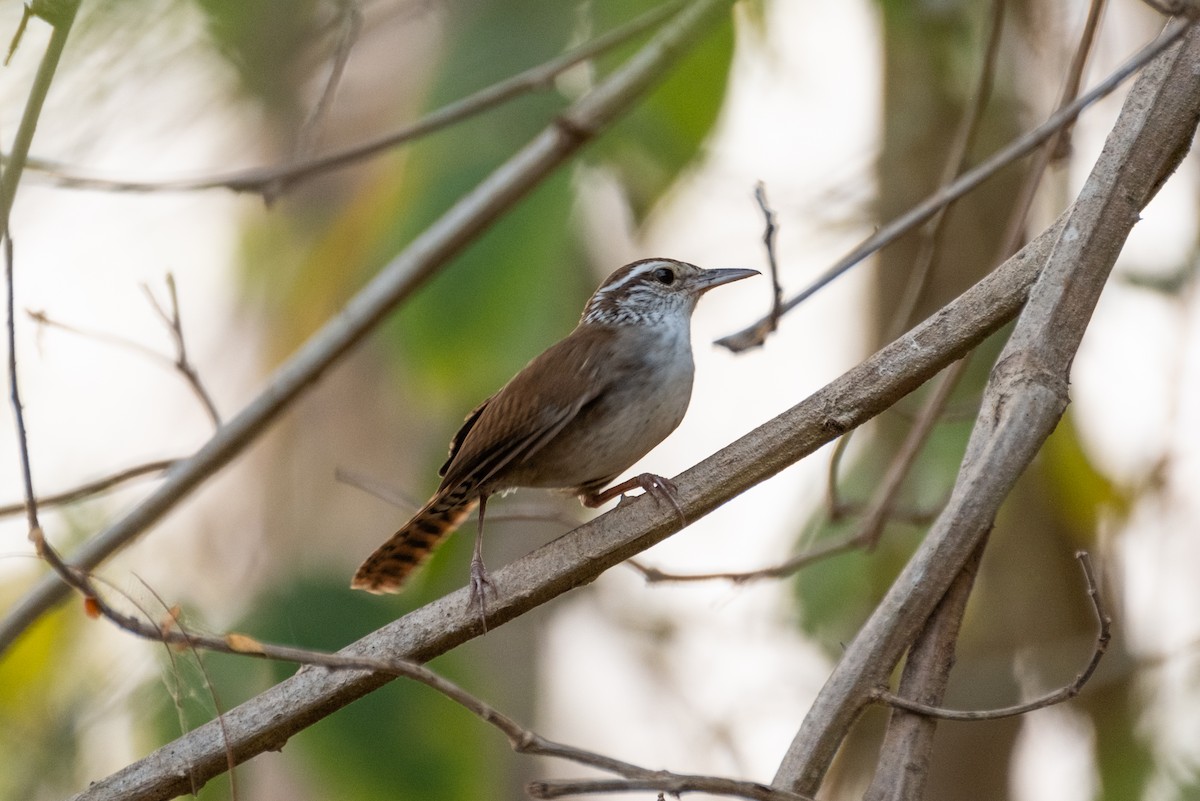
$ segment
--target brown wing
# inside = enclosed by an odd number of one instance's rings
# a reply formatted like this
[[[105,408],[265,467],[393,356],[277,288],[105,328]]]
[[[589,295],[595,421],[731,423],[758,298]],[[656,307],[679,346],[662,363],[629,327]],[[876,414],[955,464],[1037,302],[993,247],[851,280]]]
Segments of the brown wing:
[[[527,459],[555,437],[583,408],[607,389],[599,378],[608,352],[602,337],[608,336],[605,331],[577,330],[533,360],[507,384],[469,416],[453,442],[451,456],[444,468],[442,489],[466,483],[478,486],[494,478],[508,465]]]
[[[448,458],[438,471],[438,476],[445,476],[448,469],[454,461],[457,454],[461,448],[464,440],[477,421],[485,408],[495,396],[492,396],[485,400],[469,413],[461,426],[452,439],[449,448]]]

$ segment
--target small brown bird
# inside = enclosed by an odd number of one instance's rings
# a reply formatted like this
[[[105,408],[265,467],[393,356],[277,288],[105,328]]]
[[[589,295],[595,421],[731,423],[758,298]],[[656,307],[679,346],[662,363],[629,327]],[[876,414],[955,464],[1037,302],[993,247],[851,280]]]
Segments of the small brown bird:
[[[409,574],[479,505],[479,522],[471,566],[471,602],[483,605],[483,592],[491,586],[481,554],[484,511],[489,495],[518,488],[563,489],[579,496],[584,505],[594,508],[636,486],[667,500],[679,510],[672,483],[654,474],[643,474],[606,490],[601,489],[652,449],[677,427],[689,406],[693,379],[690,320],[699,297],[710,288],[758,274],[748,269],[705,269],[673,259],[656,258],[634,262],[615,271],[592,295],[575,330],[533,360],[494,395],[471,412],[451,442],[448,460],[441,468],[442,484],[424,507],[359,567],[350,586],[376,593],[399,591]]]

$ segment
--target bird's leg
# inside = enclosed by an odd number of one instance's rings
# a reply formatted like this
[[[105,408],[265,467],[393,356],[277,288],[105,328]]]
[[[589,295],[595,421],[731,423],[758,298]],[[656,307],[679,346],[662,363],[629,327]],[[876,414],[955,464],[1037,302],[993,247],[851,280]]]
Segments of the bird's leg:
[[[673,507],[682,524],[686,525],[687,521],[677,497],[678,490],[675,484],[667,478],[649,473],[642,473],[626,481],[599,492],[586,492],[579,495],[581,502],[589,508],[597,507],[620,495],[623,503],[625,493],[631,489],[638,488],[660,501],[665,501]]]
[[[468,609],[478,605],[481,624],[485,633],[487,629],[486,616],[486,595],[488,591],[495,595],[495,587],[489,575],[482,558],[482,547],[484,527],[485,510],[487,498],[487,494],[480,494],[477,529],[472,558],[470,564],[470,591]]]

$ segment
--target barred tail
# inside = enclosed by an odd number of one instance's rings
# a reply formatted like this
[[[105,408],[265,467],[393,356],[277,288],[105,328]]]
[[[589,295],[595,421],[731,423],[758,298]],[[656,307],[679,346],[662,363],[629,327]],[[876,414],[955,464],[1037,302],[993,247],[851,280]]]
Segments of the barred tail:
[[[478,496],[468,496],[460,487],[457,491],[437,494],[406,524],[366,559],[356,572],[350,587],[378,594],[399,591],[410,573],[424,561],[446,537],[453,533],[478,503]]]

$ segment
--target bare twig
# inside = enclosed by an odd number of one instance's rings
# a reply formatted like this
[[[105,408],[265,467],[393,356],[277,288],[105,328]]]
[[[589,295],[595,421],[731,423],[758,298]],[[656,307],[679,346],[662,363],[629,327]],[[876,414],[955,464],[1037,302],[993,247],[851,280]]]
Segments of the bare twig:
[[[182,327],[180,307],[174,275],[168,271],[166,281],[170,303],[169,313],[159,302],[147,284],[142,284],[142,288],[149,301],[171,334],[176,353],[173,366],[180,372],[200,401],[215,428],[219,428],[221,424],[221,417],[210,394],[204,385],[197,371],[189,359]]]
[[[601,35],[558,57],[441,107],[415,123],[368,141],[298,163],[233,171],[228,173],[180,180],[144,181],[117,180],[96,176],[45,160],[29,159],[30,168],[52,177],[56,185],[69,188],[120,192],[197,191],[224,189],[273,197],[316,175],[355,164],[393,149],[400,145],[445,128],[527,93],[551,87],[556,76],[578,64],[616,47],[659,24],[681,9],[688,0],[669,0],[661,5],[627,23]]]
[[[151,306],[169,332],[175,351],[175,357],[171,358],[139,342],[106,332],[81,327],[59,321],[50,317],[44,310],[27,310],[28,316],[40,326],[57,329],[75,335],[132,351],[172,369],[179,373],[198,400],[215,428],[219,428],[221,423],[220,415],[198,372],[189,359],[182,327],[180,307],[173,275],[168,272],[166,279],[170,304],[170,312],[161,304],[146,284],[140,285]]]
[[[781,310],[783,291],[779,276],[775,245],[777,229],[775,212],[770,208],[767,200],[764,182],[759,181],[756,185],[754,195],[756,201],[764,217],[764,231],[762,239],[766,252],[772,284],[773,295],[772,306],[769,316],[769,333],[776,329]]]
[[[1055,132],[1074,120],[1083,109],[1115,90],[1118,86],[1180,39],[1189,23],[1172,24],[1160,37],[1147,45],[1092,90],[1050,117],[1043,124],[1012,142],[950,185],[939,190],[906,213],[879,229],[807,287],[784,303],[782,313],[787,313],[866,258],[928,220],[941,209],[973,190],[1006,166],[1027,155],[1042,144]],[[720,339],[715,342],[737,353],[763,344],[769,318],[765,318],[742,330]]]
[[[274,373],[266,389],[238,414],[226,422],[198,452],[175,468],[150,496],[71,555],[72,564],[90,570],[138,536],[245,448],[332,365],[367,336],[394,308],[408,298],[456,254],[554,170],[623,113],[676,63],[689,46],[726,12],[732,0],[694,0],[620,68],[561,114],[558,119],[462,198],[413,241]],[[49,575],[24,597],[0,624],[0,653],[35,620],[66,595],[66,588],[58,578]]]
[[[43,328],[51,328],[88,339],[133,351],[149,359],[160,362],[164,366],[172,366],[174,362],[170,358],[139,342],[103,331],[81,327],[60,321],[51,317],[43,310],[33,310],[27,309],[26,314],[34,323]]]
[[[101,493],[114,487],[140,477],[169,470],[180,459],[167,459],[142,464],[113,473],[58,493],[43,496],[35,500],[38,508],[66,505]],[[0,504],[0,518],[7,517],[20,513],[26,509],[26,501]]]
[[[767,785],[718,777],[677,774],[664,771],[655,771],[654,775],[624,779],[589,779],[538,781],[529,783],[526,789],[531,797],[541,799],[553,799],[572,795],[646,791],[657,791],[677,797],[689,792],[699,792],[712,795],[753,799],[757,801],[811,801],[808,797],[773,788]]]
[[[985,46],[975,90],[959,123],[942,171],[938,187],[943,188],[953,183],[967,168],[972,147],[977,139],[983,114],[992,95],[997,61],[1008,0],[993,0]],[[954,201],[939,209],[929,221],[919,229],[917,250],[903,293],[892,314],[889,325],[885,329],[885,340],[893,339],[906,328],[920,300],[938,258],[947,228],[945,224]],[[1010,253],[1006,252],[1001,255],[1006,258]]]
[[[15,288],[14,279],[13,246],[11,231],[6,231],[0,235],[4,250],[5,270],[7,293],[6,313],[8,356],[8,377],[10,385],[10,399],[13,410],[25,501],[23,505],[31,538],[34,531],[40,530],[36,495],[34,491],[29,454],[28,440],[19,388],[17,368],[14,305]]]
[[[293,162],[311,154],[320,127],[327,115],[349,59],[353,47],[361,32],[364,17],[355,0],[334,0],[337,10],[337,36],[328,76],[318,100],[308,117],[301,126],[293,152]],[[268,188],[263,191],[269,203],[275,194]]]
[[[1021,186],[1020,193],[1014,206],[1015,212],[1009,220],[1004,239],[1006,254],[1019,248],[1024,233],[1028,214],[1046,170],[1051,162],[1068,152],[1070,132],[1073,126],[1073,122],[1053,134],[1037,152]],[[1065,107],[1077,97],[1087,59],[1093,46],[1105,4],[1104,0],[1094,0],[1090,4],[1087,18],[1060,94],[1059,108]]]
[[[1131,91],[1098,161],[1070,212],[1050,257],[994,370],[950,501],[909,563],[846,651],[803,722],[772,785],[811,795],[820,784],[839,744],[876,687],[885,681],[906,648],[991,527],[997,509],[1059,419],[1065,406],[1068,369],[1091,313],[1115,261],[1139,214],[1188,151],[1200,114],[1200,88],[1192,78],[1200,68],[1200,35],[1189,29],[1185,41],[1148,66]],[[1175,23],[1163,36],[1175,36]]]
[[[934,718],[959,721],[976,721],[1001,719],[1021,715],[1071,700],[1079,695],[1096,670],[1110,643],[1112,618],[1105,609],[1089,554],[1080,550],[1076,555],[1085,577],[1087,592],[1097,619],[1098,629],[1093,651],[1088,662],[1069,684],[1032,701],[998,709],[970,711],[952,710],[920,703],[896,695],[881,686],[872,695],[874,700],[911,712]]]
[[[851,504],[841,499],[839,475],[841,464],[852,440],[857,430],[848,432],[837,440],[832,450],[827,468],[826,487],[826,513],[830,522],[837,522],[844,518],[851,508]]]

